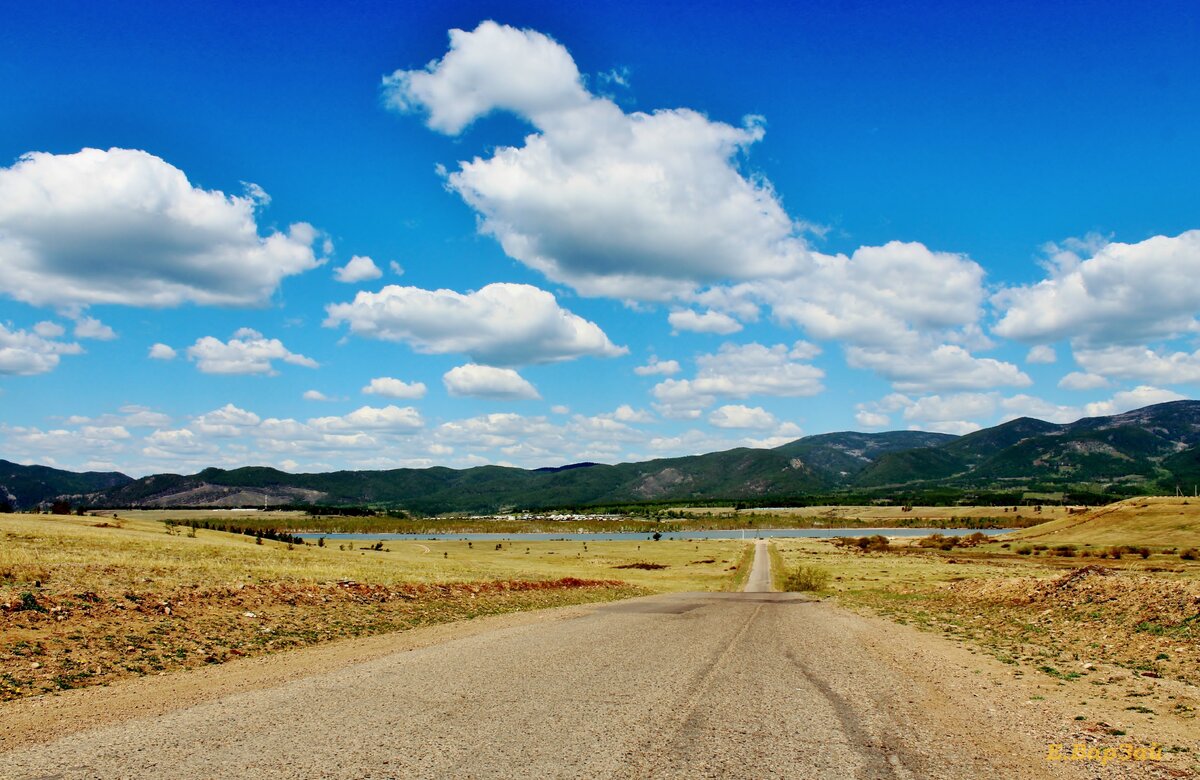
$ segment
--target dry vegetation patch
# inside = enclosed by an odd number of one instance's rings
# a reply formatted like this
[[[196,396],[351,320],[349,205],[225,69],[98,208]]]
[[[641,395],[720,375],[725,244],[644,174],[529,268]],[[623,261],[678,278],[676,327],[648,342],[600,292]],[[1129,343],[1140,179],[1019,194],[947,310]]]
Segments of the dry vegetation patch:
[[[542,581],[496,581],[444,584],[383,585],[352,582],[328,583],[254,583],[223,587],[198,587],[168,591],[145,590],[114,593],[53,593],[0,588],[0,700],[115,681],[123,678],[186,668],[341,638],[386,632],[498,613],[622,598],[646,592],[617,581],[566,578]]]
[[[1015,654],[1025,655],[1029,661],[1051,660],[1063,663],[1060,674],[1081,676],[1089,671],[1088,664],[1105,663],[1128,668],[1143,676],[1172,678],[1195,685],[1200,683],[1200,582],[1172,579],[1093,566],[1083,567],[1054,578],[1023,577],[955,582],[930,597],[930,605],[971,615],[976,633]]]

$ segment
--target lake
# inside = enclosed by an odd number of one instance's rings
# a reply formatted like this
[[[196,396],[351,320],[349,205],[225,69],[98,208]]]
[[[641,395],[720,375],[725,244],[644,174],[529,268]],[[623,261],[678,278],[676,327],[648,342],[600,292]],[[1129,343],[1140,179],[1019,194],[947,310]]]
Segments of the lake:
[[[752,531],[732,530],[719,530],[672,532],[662,532],[662,540],[717,540],[769,538],[773,537],[798,538],[862,537],[878,534],[897,537],[916,537],[939,533],[948,536],[961,536],[979,532],[989,535],[999,535],[1016,529],[947,529],[925,528],[812,528],[808,529],[756,529]],[[545,533],[451,533],[430,534],[388,533],[365,534],[361,533],[304,533],[296,535],[306,539],[325,538],[332,541],[340,540],[363,541],[370,540],[477,541],[626,541],[651,539],[651,534],[634,532],[560,533],[549,532]]]

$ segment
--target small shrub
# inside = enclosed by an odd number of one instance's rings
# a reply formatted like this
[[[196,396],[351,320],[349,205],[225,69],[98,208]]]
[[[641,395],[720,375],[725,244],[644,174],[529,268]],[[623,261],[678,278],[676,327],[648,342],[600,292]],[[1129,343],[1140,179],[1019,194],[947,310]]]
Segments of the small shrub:
[[[830,572],[822,568],[814,566],[801,566],[788,572],[783,584],[786,591],[793,592],[807,591],[812,592],[821,592],[827,588],[831,580]]]
[[[1023,555],[1027,556],[1032,554],[1033,551],[1031,547],[1027,546],[1024,546],[1016,549],[1016,553],[1019,555]]]
[[[929,536],[921,538],[917,543],[921,548],[938,548],[947,549],[943,546],[948,543],[953,547],[953,540],[940,533],[934,533]]]
[[[1053,552],[1056,556],[1063,557],[1075,557],[1075,548],[1070,545],[1059,545],[1054,548]]]
[[[1200,556],[1200,550],[1194,547],[1185,550],[1179,553],[1179,557],[1183,560],[1197,560]]]
[[[47,612],[46,608],[39,604],[35,596],[32,592],[23,592],[19,598],[19,605],[15,611],[26,611]]]
[[[887,538],[881,535],[875,535],[868,537],[863,537],[859,538],[855,541],[855,545],[861,550],[865,552],[887,552],[890,548],[890,544]]]

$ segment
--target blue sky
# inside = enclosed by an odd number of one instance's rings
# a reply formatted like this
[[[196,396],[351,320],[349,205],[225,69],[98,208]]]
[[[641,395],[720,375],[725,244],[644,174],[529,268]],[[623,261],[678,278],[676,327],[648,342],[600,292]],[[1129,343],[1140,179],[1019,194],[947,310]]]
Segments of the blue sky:
[[[610,462],[779,443],[820,431],[916,428],[961,433],[1022,414],[1061,421],[1195,395],[1200,373],[1196,341],[1200,261],[1200,13],[1193,4],[1071,3],[589,4],[498,3],[317,5],[54,3],[7,10],[0,42],[0,457],[72,468],[117,468],[132,474],[254,464],[301,470],[493,463],[540,466],[587,459]]]

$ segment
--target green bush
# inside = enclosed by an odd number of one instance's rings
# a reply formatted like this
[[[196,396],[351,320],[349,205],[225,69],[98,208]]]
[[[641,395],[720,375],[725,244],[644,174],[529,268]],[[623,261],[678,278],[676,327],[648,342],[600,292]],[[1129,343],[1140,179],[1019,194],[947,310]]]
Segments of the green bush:
[[[831,578],[830,572],[822,568],[814,566],[801,566],[788,572],[783,584],[786,591],[793,592],[799,592],[803,591],[818,592],[825,590],[829,585]]]

